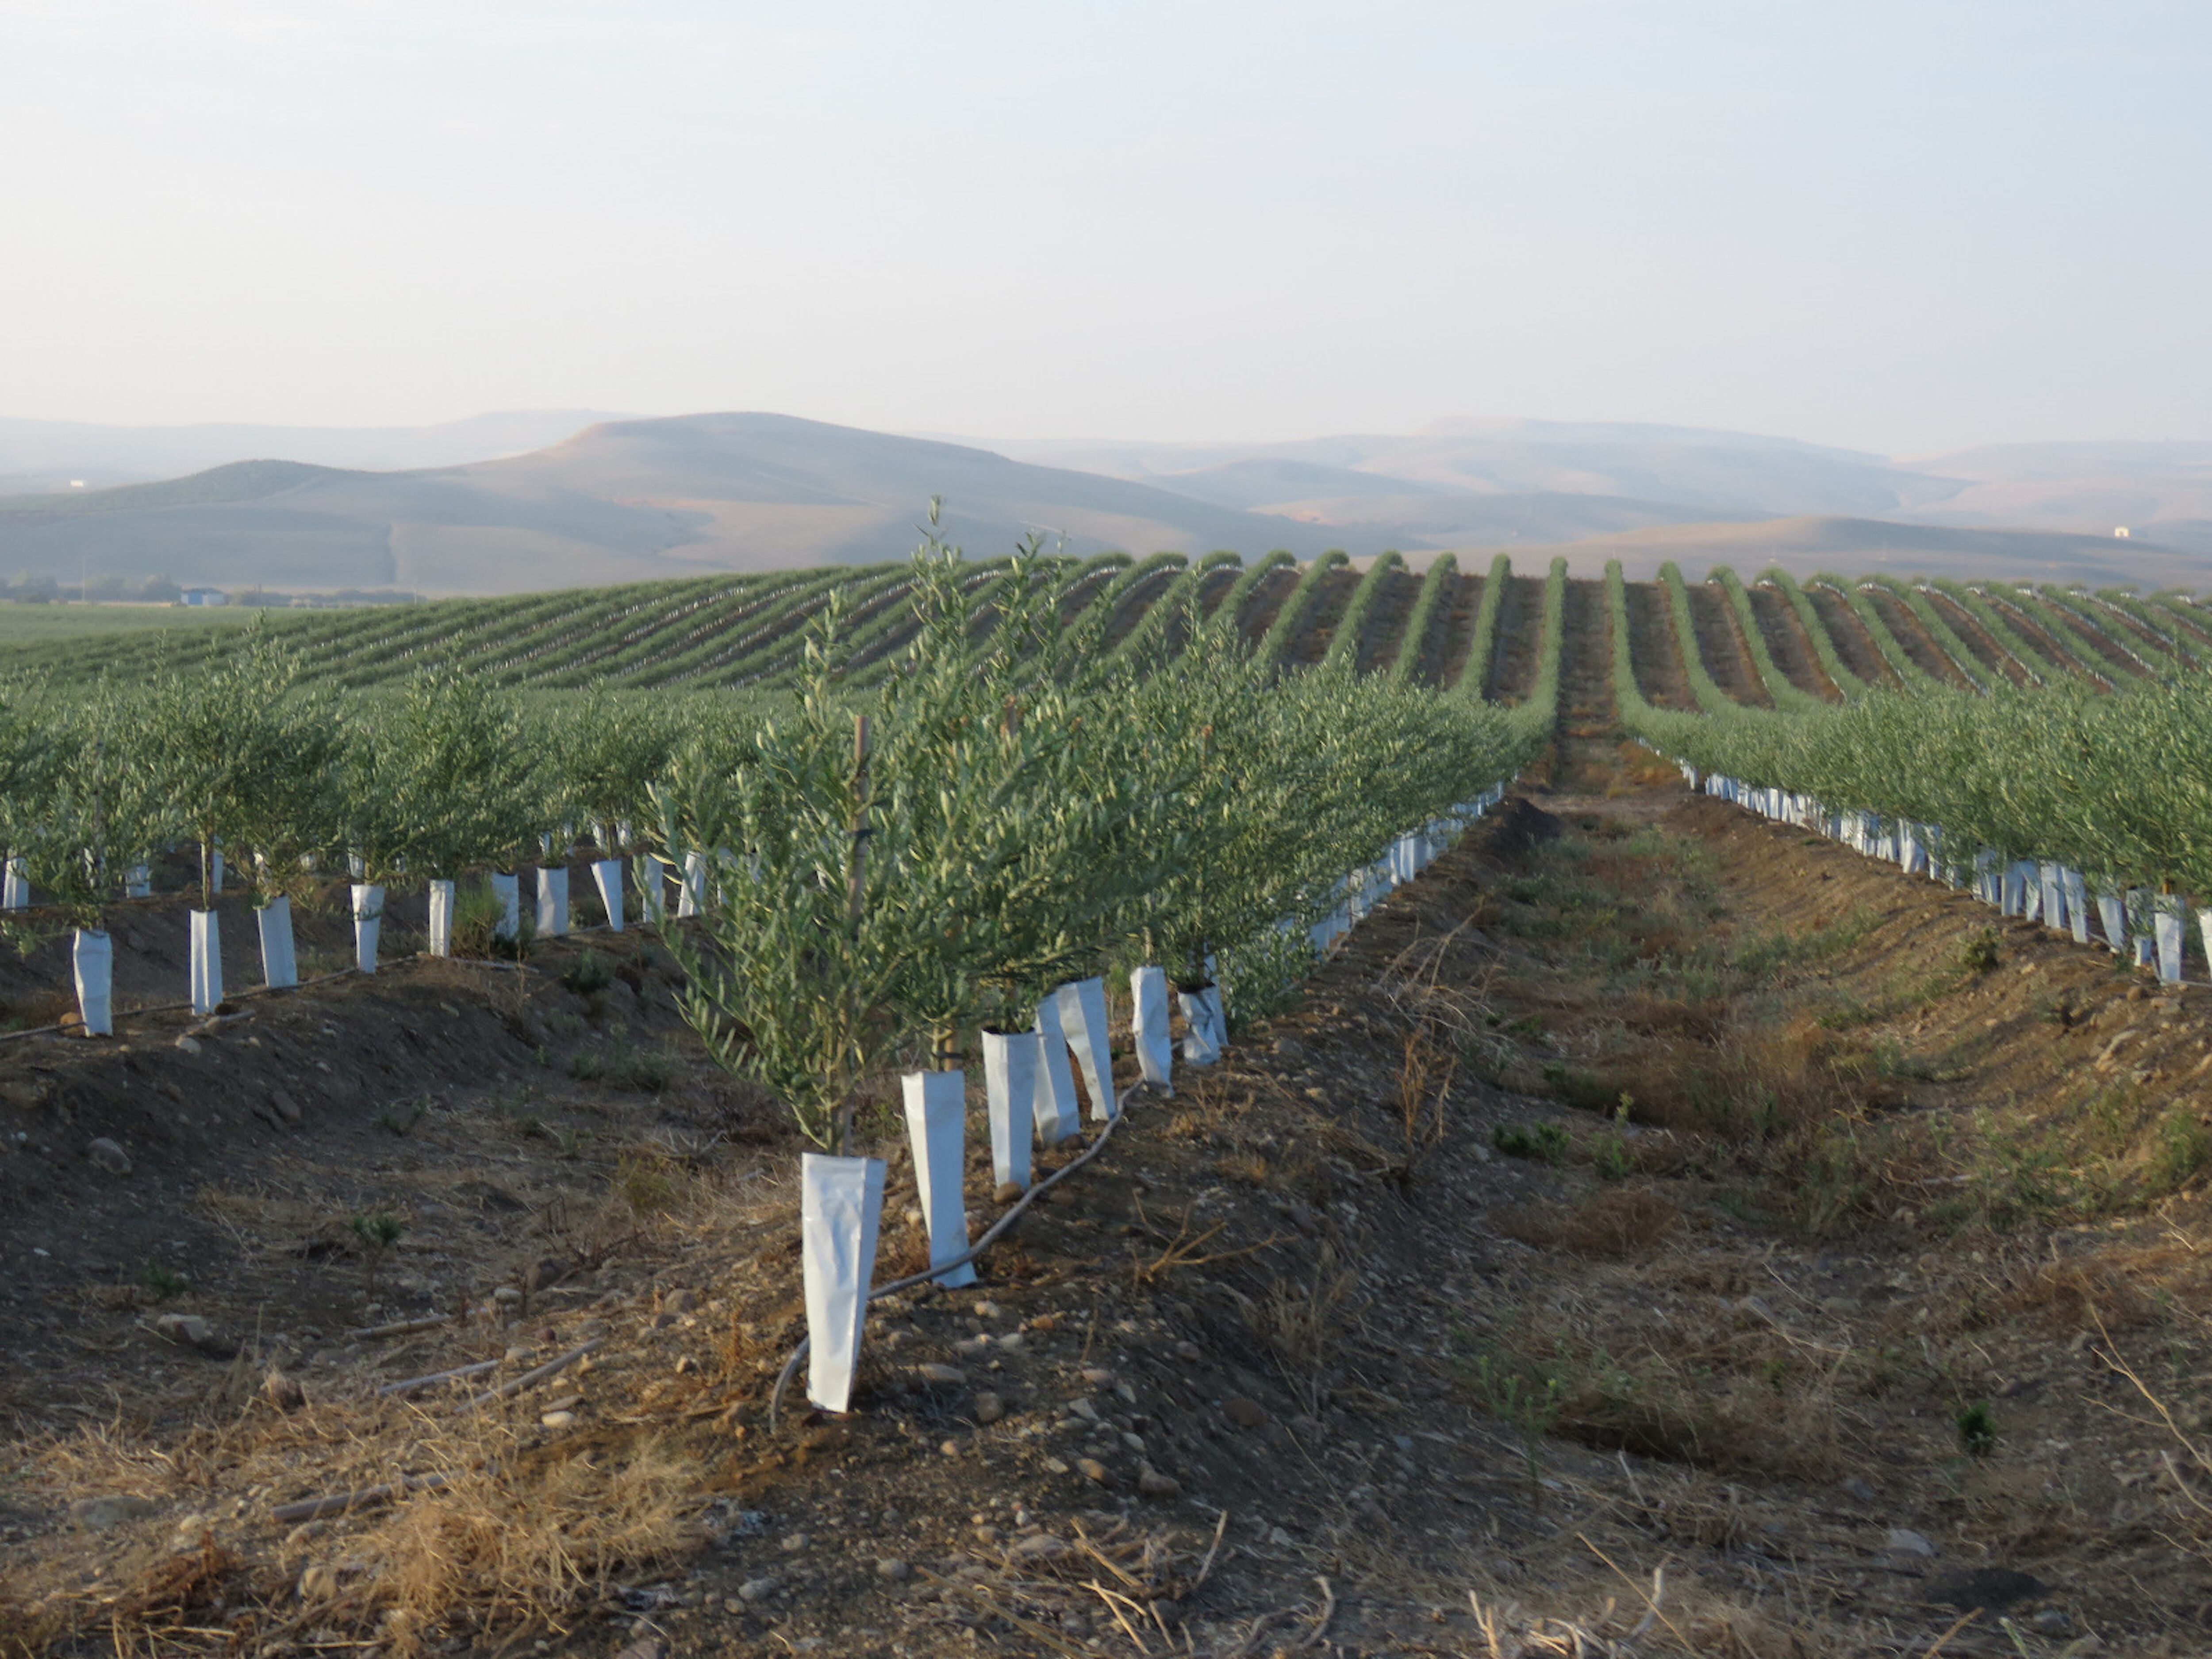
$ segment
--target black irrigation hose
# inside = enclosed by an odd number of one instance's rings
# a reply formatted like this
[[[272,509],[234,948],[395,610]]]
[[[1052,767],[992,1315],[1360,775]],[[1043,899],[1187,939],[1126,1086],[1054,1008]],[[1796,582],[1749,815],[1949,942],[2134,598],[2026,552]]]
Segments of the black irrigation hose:
[[[974,1261],[995,1242],[1039,1195],[1086,1164],[1106,1146],[1126,1115],[1127,1102],[1138,1089],[1152,1086],[1141,1081],[1130,1085],[1117,1096],[1115,1111],[1098,1136],[1079,1156],[1031,1188],[1003,1214],[967,1252],[950,1261],[933,1265],[926,1271],[872,1289],[867,1298],[869,1303],[919,1284],[934,1279],[951,1269]],[[778,1425],[782,1400],[797,1368],[810,1351],[811,1338],[802,1338],[781,1370],[769,1405],[769,1431],[773,1435]]]

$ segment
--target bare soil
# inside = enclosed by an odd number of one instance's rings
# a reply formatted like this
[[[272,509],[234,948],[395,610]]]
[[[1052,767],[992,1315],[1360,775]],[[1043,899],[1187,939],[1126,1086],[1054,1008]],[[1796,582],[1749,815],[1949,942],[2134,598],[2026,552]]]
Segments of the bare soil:
[[[1779,591],[1771,586],[1754,585],[1745,589],[1759,632],[1776,665],[1796,689],[1827,701],[1838,701],[1841,696],[1821,666],[1805,636],[1795,609]]]
[[[1294,636],[1286,643],[1283,660],[1286,665],[1300,666],[1317,664],[1328,651],[1337,626],[1365,574],[1351,567],[1339,567],[1325,574],[1318,583]]]
[[[1430,639],[1425,642],[1422,670],[1415,683],[1455,688],[1463,675],[1472,653],[1475,620],[1479,617],[1486,575],[1462,574],[1454,577],[1451,589],[1439,606],[1441,619],[1432,620]]]
[[[1424,584],[1424,576],[1398,568],[1387,574],[1366,617],[1354,665],[1359,672],[1383,672],[1394,668],[1400,653],[1403,632]]]
[[[1510,702],[1521,701],[1533,689],[1539,668],[1540,637],[1545,580],[1516,575],[1507,577],[1495,622],[1498,631],[1489,665],[1489,682],[1485,694],[1492,700]]]
[[[1907,607],[1888,591],[1875,586],[1865,592],[1873,610],[1910,660],[1932,679],[1948,685],[1963,688],[1966,683],[1961,672]]]
[[[1988,673],[2002,675],[2016,684],[2025,684],[2029,677],[2028,669],[2007,651],[1969,611],[1943,592],[1931,590],[1925,594],[1931,605],[1967,646],[1982,668]]]
[[[1899,680],[1866,632],[1859,620],[1840,596],[1825,587],[1808,585],[1804,589],[1816,615],[1827,631],[1841,661],[1849,671],[1868,684],[1896,687]]]
[[[1692,623],[1704,666],[1717,684],[1734,702],[1753,706],[1771,706],[1771,700],[1744,644],[1726,592],[1715,584],[1686,584]]]
[[[1590,740],[1559,756],[1562,792],[1524,791],[1361,925],[1285,1012],[1243,1030],[1220,1066],[1181,1072],[1172,1098],[1139,1090],[1107,1146],[1022,1218],[971,1291],[902,1293],[875,1305],[854,1413],[767,1413],[773,1382],[799,1331],[793,1142],[768,1104],[708,1068],[675,1021],[673,964],[647,934],[548,945],[514,969],[419,961],[260,1001],[178,1048],[182,1017],[137,1016],[114,1042],[32,1038],[0,1048],[7,1259],[0,1637],[38,1652],[855,1654],[2196,1654],[2212,1645],[2208,1196],[2212,990],[2160,993],[2108,955],[1682,789],[1640,750]],[[867,1130],[894,1164],[878,1282],[927,1263],[888,1079]],[[278,1506],[413,1477],[448,1483],[300,1523]],[[597,1341],[582,1361],[472,1412],[470,1392]],[[489,1360],[482,1376],[380,1398],[377,1386]],[[360,1216],[402,1224],[371,1285]],[[996,1212],[980,1146],[968,1200],[976,1222]],[[160,1333],[174,1312],[209,1322],[202,1349]],[[127,1174],[84,1157],[94,1134],[128,1150]],[[379,1337],[365,1328],[444,1311],[450,1323]]]

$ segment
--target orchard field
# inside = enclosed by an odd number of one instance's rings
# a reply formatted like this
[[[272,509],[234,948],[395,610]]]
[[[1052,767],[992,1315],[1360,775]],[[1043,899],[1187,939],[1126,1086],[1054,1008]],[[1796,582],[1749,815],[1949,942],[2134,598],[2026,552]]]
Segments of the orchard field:
[[[53,637],[4,650],[9,885],[1,1042],[0,1654],[1063,1655],[2191,1655],[2212,1644],[2212,991],[2198,939],[2212,940],[2212,619],[2185,595],[1665,568],[1656,582],[1328,559],[960,560],[935,547],[913,563]],[[112,977],[95,1019],[74,941],[97,935]]]

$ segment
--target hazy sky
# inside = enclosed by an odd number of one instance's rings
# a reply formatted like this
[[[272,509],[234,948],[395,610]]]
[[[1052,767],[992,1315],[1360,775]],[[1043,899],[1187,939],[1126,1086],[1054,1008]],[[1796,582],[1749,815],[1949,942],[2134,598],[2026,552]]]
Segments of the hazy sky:
[[[2200,3],[1421,3],[805,4],[370,0],[0,0],[0,415],[119,422],[418,422],[497,408],[764,409],[898,430],[1250,439],[1408,429],[1451,414],[1650,420],[1766,431],[1901,453],[1994,439],[2212,436],[2212,7]]]

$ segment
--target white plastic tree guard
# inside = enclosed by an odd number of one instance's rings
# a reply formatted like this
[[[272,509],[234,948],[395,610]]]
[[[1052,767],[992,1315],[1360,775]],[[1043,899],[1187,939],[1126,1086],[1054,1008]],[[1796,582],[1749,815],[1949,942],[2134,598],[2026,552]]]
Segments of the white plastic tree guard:
[[[218,845],[210,853],[210,890],[219,895],[223,890],[226,867],[224,854]]]
[[[456,896],[456,884],[453,880],[440,878],[428,882],[428,948],[430,955],[444,957],[452,955],[452,939]]]
[[[1183,1060],[1189,1065],[1212,1065],[1218,1062],[1226,1046],[1226,1026],[1220,986],[1210,983],[1193,990],[1178,990],[1178,999],[1188,1026],[1183,1045]]]
[[[2134,937],[2134,962],[2136,968],[2155,967],[2155,948],[2154,940],[2150,935],[2138,934]]]
[[[623,931],[623,861],[618,859],[597,860],[592,865],[592,874],[607,919],[609,931],[618,933]]]
[[[2179,900],[2170,896],[2161,895],[2154,920],[2159,980],[2166,983],[2179,983],[2182,981],[2185,933]]]
[[[11,910],[28,908],[30,891],[25,861],[18,856],[6,860],[3,876],[0,876],[0,908]]]
[[[2038,879],[2043,925],[2055,931],[2064,927],[2063,894],[2060,867],[2054,860],[2040,860],[2038,865]]]
[[[2070,867],[2060,866],[2061,896],[2065,907],[2069,927],[2075,942],[2084,945],[2090,943],[2090,930],[2086,879],[2081,872]]]
[[[204,1015],[214,1012],[223,999],[223,984],[218,915],[213,911],[193,909],[190,914],[190,965],[191,1007],[195,1014]]]
[[[667,920],[665,892],[666,864],[656,855],[648,853],[636,855],[632,865],[633,880],[640,893],[639,918],[641,925],[659,927]]]
[[[495,938],[512,942],[520,938],[520,898],[519,880],[516,874],[494,872],[489,877],[489,883],[498,913],[494,927]]]
[[[809,1334],[808,1399],[817,1407],[840,1413],[848,1408],[875,1260],[884,1188],[885,1165],[880,1159],[810,1153],[802,1156],[802,1274]]]
[[[2115,954],[2125,956],[2127,949],[2126,905],[2121,895],[2111,889],[2100,891],[2097,902],[2100,920],[2107,944]]]
[[[539,866],[537,872],[537,933],[543,938],[565,936],[569,930],[568,896],[568,871],[564,867]]]
[[[380,884],[352,883],[350,890],[356,945],[356,968],[364,974],[375,973],[384,902],[384,889]]]
[[[125,896],[135,899],[149,897],[152,892],[150,865],[140,863],[130,866],[125,872]]]
[[[1172,1043],[1167,979],[1164,969],[1157,966],[1142,966],[1132,971],[1131,988],[1133,1008],[1132,1030],[1143,1081],[1171,1092]]]
[[[80,1015],[88,1034],[106,1036],[112,1034],[112,947],[110,935],[104,930],[78,929],[73,936],[72,967]]]
[[[1074,1063],[1080,1067],[1084,1084],[1091,1097],[1092,1121],[1107,1121],[1118,1114],[1118,1105],[1111,1086],[1111,1068],[1108,1018],[1103,978],[1096,976],[1061,986],[1054,993],[1061,1006],[1061,1029]]]
[[[700,914],[705,902],[707,872],[707,861],[703,852],[694,850],[685,854],[683,878],[677,914],[679,918],[693,917]]]
[[[1037,1135],[1047,1146],[1056,1146],[1080,1132],[1079,1104],[1064,1028],[1060,1000],[1056,992],[1049,994],[1039,1003],[1035,1018],[1039,1048],[1034,1109]]]
[[[905,1109],[920,1204],[928,1234],[932,1270],[967,1253],[969,1243],[964,1194],[965,1077],[961,1070],[910,1073],[902,1076]],[[963,1262],[936,1275],[936,1282],[946,1288],[963,1288],[976,1282],[973,1263]]]
[[[994,1188],[1012,1185],[1026,1189],[1030,1183],[1037,1102],[1037,1081],[1042,1041],[1036,1032],[1000,1032],[987,1029],[981,1033]]]
[[[279,894],[256,911],[264,984],[271,988],[289,988],[298,984],[295,945],[289,897]]]

